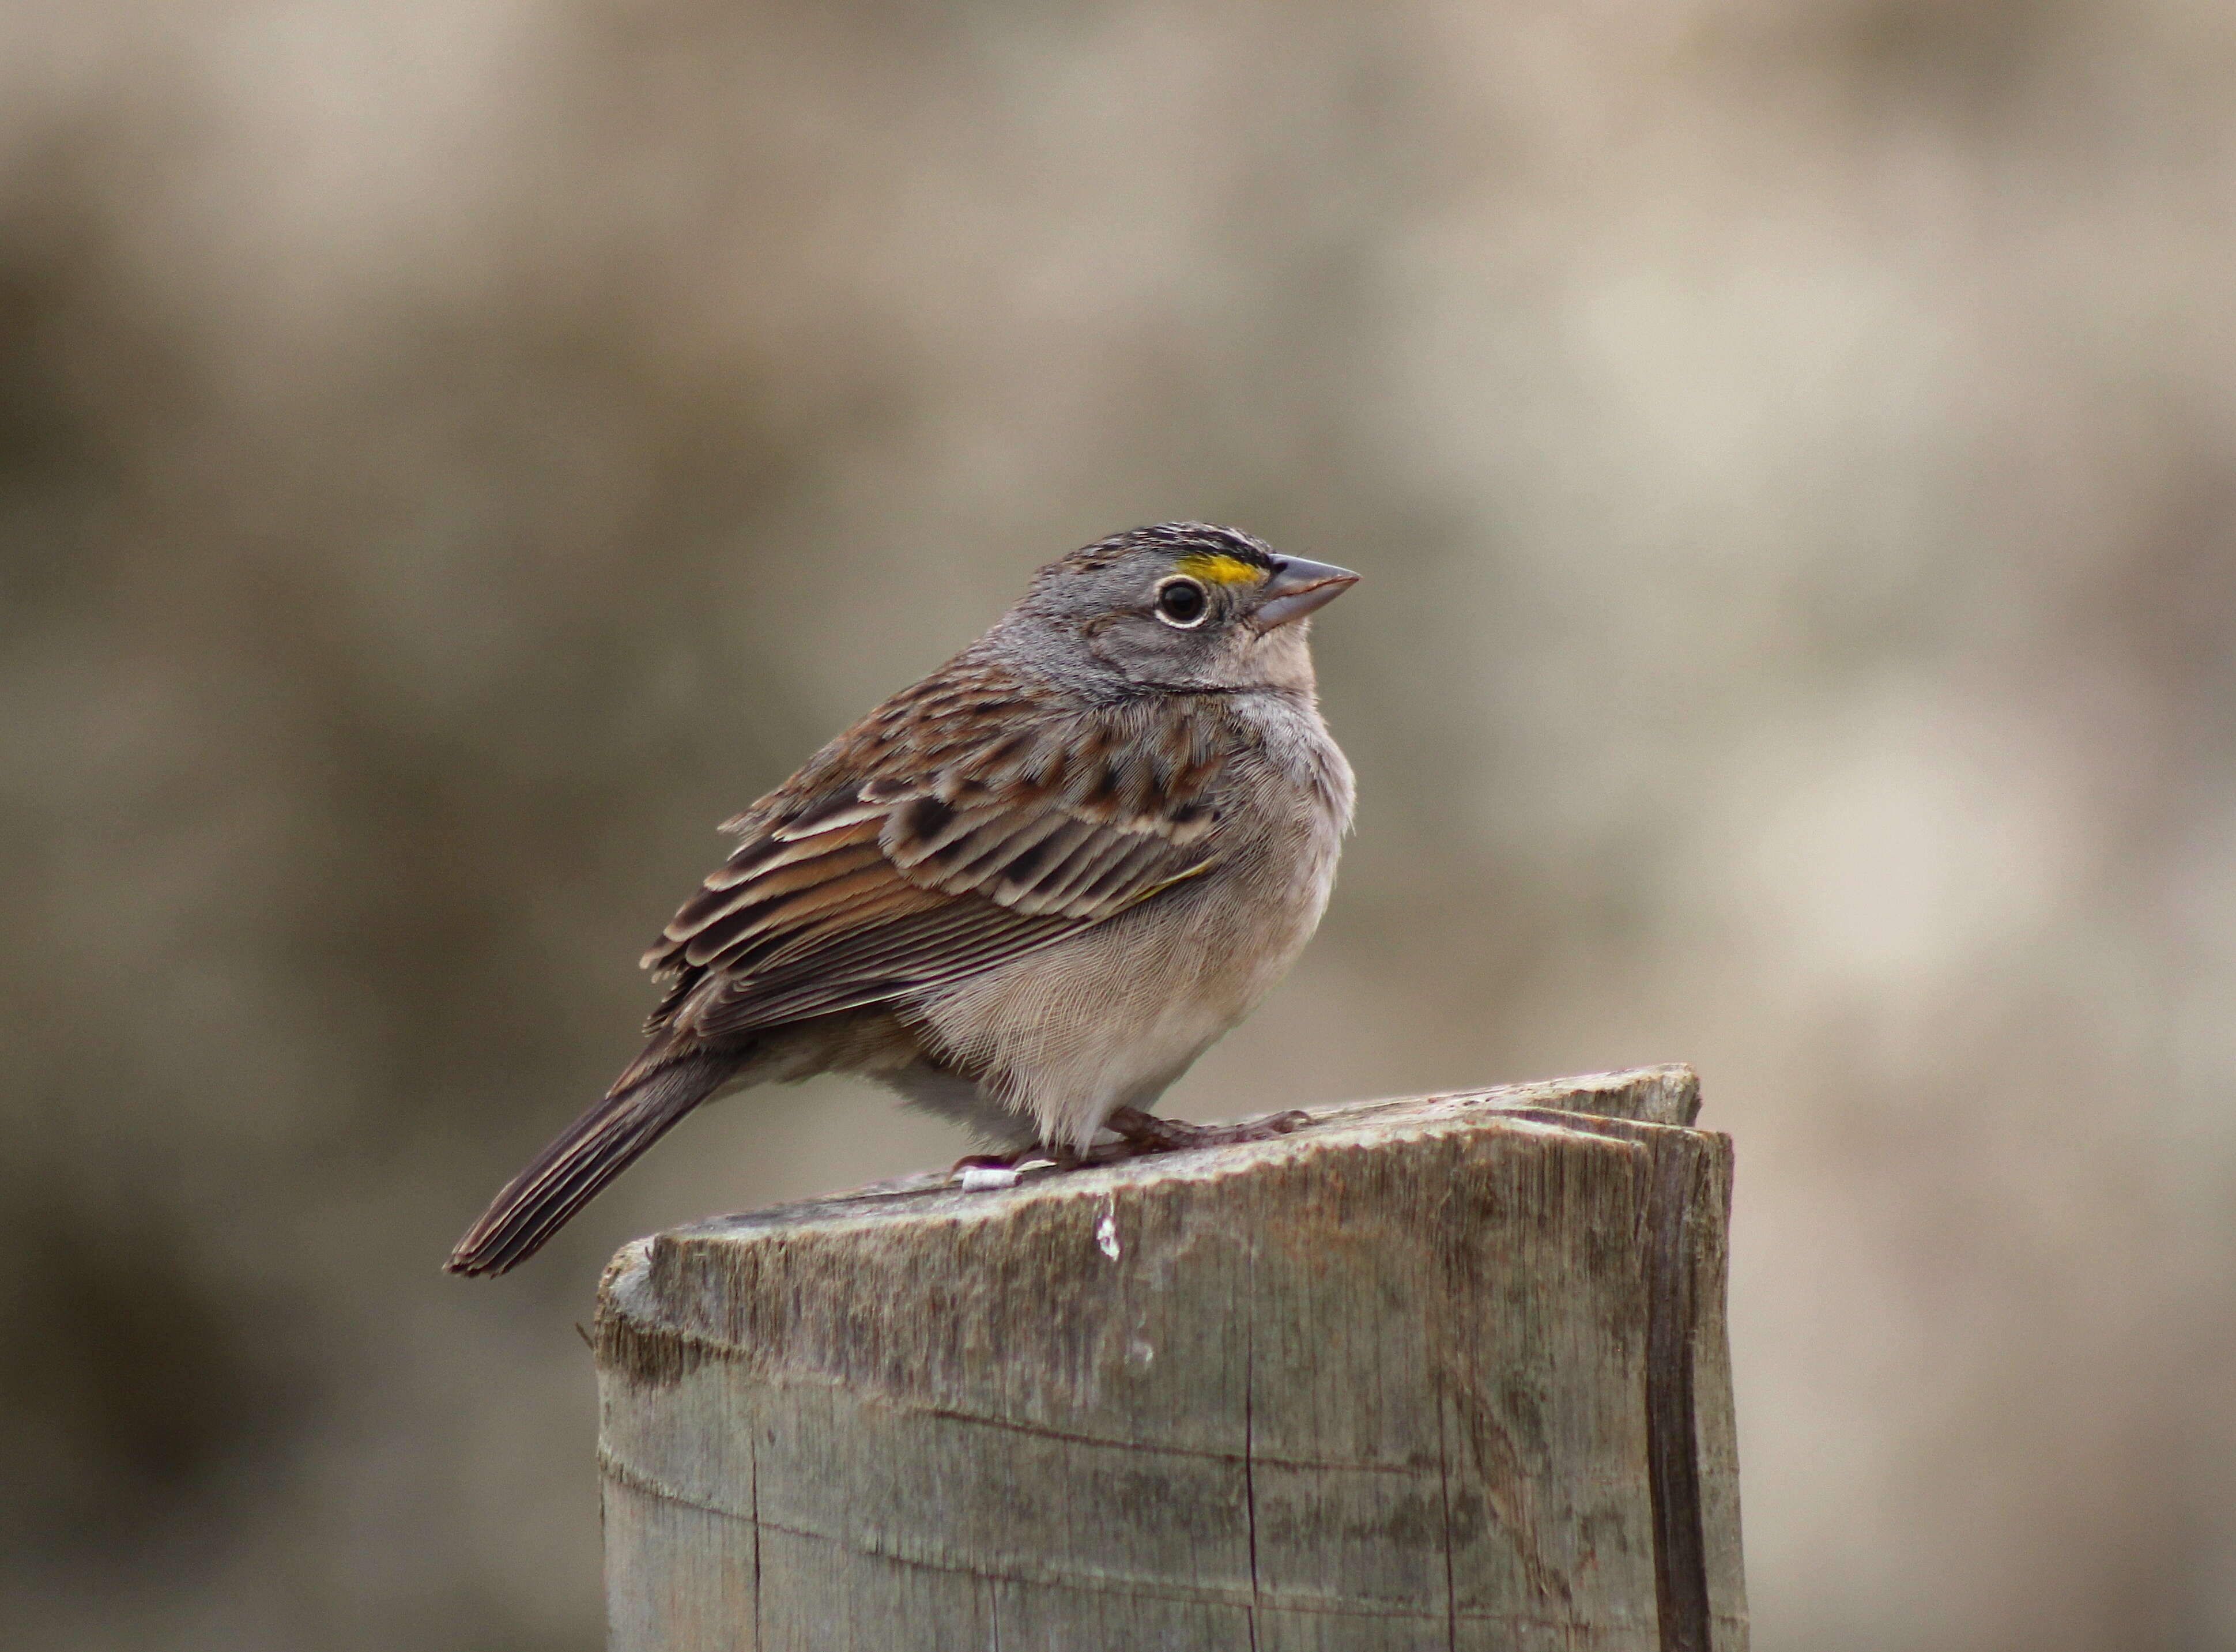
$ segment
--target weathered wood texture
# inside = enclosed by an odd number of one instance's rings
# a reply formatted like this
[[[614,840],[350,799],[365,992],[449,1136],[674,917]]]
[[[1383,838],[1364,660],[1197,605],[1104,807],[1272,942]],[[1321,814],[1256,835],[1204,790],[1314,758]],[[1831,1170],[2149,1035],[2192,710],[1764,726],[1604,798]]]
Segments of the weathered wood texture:
[[[615,1652],[915,1652],[918,1649],[1325,1652],[1372,1649],[1744,1649],[1747,1641],[1724,1302],[1730,1142],[1692,1129],[1698,1086],[1688,1070],[1665,1068],[1531,1087],[1328,1109],[1305,1131],[1267,1142],[1028,1177],[1014,1188],[962,1194],[930,1177],[680,1230],[625,1248],[603,1282],[598,1318],[609,1609]]]

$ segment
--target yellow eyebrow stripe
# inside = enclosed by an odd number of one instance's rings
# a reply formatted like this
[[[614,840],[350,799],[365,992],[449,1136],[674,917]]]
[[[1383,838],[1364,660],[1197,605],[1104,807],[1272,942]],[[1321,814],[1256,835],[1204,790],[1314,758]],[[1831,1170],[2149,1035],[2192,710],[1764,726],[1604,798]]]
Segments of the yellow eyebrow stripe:
[[[1266,570],[1242,558],[1219,553],[1196,553],[1178,560],[1174,565],[1177,570],[1210,585],[1228,585],[1254,583],[1264,576]]]

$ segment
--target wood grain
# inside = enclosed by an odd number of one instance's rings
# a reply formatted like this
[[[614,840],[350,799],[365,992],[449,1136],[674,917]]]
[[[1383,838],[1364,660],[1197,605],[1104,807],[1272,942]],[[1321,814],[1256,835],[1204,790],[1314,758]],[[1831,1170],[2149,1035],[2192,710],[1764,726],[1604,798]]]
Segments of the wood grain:
[[[626,1247],[602,1284],[598,1326],[611,1643],[616,1650],[1170,1648],[1328,1652],[1370,1649],[1744,1649],[1746,1636],[1723,1297],[1730,1142],[1691,1129],[1699,1089],[1687,1070],[1662,1068],[1551,1084],[1322,1109],[1308,1129],[1270,1142],[1029,1177],[1013,1188],[963,1194],[930,1176],[683,1229]]]

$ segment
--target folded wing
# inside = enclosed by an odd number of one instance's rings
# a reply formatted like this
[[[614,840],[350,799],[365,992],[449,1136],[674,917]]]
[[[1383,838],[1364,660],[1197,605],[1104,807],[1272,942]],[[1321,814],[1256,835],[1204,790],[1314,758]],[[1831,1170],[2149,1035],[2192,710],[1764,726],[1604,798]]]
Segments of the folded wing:
[[[1035,707],[991,669],[924,686],[880,708],[736,821],[740,846],[677,914],[644,962],[672,984],[647,1030],[668,1035],[646,1052],[654,1061],[781,1023],[882,1002],[974,975],[1108,918],[1213,864],[1218,773],[1213,702],[1124,703],[1084,710]]]

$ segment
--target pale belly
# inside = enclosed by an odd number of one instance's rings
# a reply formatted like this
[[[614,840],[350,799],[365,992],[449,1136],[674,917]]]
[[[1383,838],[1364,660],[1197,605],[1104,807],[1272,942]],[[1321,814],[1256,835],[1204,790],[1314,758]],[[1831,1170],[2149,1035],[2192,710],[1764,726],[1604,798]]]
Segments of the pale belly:
[[[1146,1108],[1212,1043],[1250,1012],[1283,974],[1315,930],[1332,882],[1336,847],[1334,831],[1314,830],[1309,840],[1234,865],[1230,879],[1179,889],[1074,938],[917,1003],[911,1017],[932,1036],[946,1065],[975,1079],[984,1099],[1034,1121],[1042,1139],[1085,1149],[1110,1110],[1123,1104]],[[1254,875],[1269,861],[1286,872]]]

